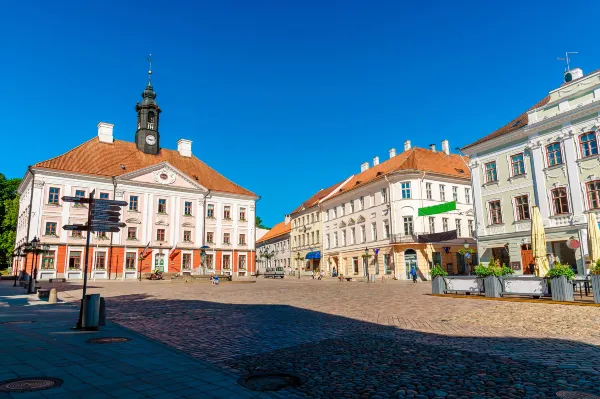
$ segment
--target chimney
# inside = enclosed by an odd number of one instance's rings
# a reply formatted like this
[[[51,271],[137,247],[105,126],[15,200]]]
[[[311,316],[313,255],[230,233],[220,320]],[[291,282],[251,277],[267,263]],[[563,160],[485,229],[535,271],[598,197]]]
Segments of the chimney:
[[[369,164],[370,163],[366,162],[362,164],[361,165],[361,172],[363,172],[369,169]]]
[[[436,149],[435,144],[430,144],[429,147],[430,145],[430,149],[432,152],[436,152]]]
[[[375,166],[379,164],[379,157],[377,156],[376,155],[373,159],[373,166]]]
[[[446,155],[450,155],[449,142],[448,140],[442,140],[442,150]]]
[[[98,129],[98,135],[100,142],[109,143],[113,143],[113,129],[114,125],[112,124],[107,123],[103,122],[101,122],[97,125]]]
[[[192,155],[192,142],[191,140],[183,139],[179,139],[177,142],[177,149],[180,155],[186,157],[191,157]]]
[[[406,140],[404,143],[404,151],[408,151],[411,147],[411,142],[410,140]]]
[[[394,157],[395,155],[396,157],[396,150],[395,148],[391,148],[389,151],[389,155],[390,159]]]

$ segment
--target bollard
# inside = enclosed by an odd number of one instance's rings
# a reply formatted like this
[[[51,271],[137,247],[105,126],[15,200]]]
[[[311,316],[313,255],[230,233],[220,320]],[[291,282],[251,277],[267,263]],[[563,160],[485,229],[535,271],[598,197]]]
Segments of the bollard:
[[[100,299],[99,314],[99,326],[105,326],[106,324],[106,309],[105,298],[101,297]]]
[[[53,304],[57,302],[57,290],[54,288],[53,287],[50,291],[48,299],[48,303]]]
[[[83,330],[97,330],[99,321],[100,294],[87,294],[83,304],[82,325]]]

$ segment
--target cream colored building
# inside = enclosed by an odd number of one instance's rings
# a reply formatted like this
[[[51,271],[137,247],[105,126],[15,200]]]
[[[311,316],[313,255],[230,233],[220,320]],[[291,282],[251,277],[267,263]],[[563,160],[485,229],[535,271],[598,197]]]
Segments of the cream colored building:
[[[585,273],[588,252],[586,217],[587,212],[600,212],[600,155],[598,149],[600,125],[600,71],[585,76],[579,68],[565,72],[564,82],[527,111],[503,127],[462,149],[471,159],[470,164],[476,213],[478,246],[483,262],[493,257],[500,258],[518,273],[530,273],[529,265],[532,261],[530,243],[531,225],[531,206],[539,205],[545,229],[548,253],[552,254],[550,262],[558,258],[563,263],[568,263],[580,274]]]
[[[322,189],[305,201],[290,214],[291,220],[291,253],[292,267],[295,271],[299,270],[301,274],[312,274],[313,271],[319,272],[321,265],[322,237],[322,227],[321,210],[319,206],[320,201],[326,198],[342,186],[346,182],[341,182],[325,189]]]
[[[347,277],[385,276],[389,278],[408,279],[410,267],[416,266],[421,277],[427,279],[431,265],[439,264],[451,274],[467,274],[477,256],[467,259],[457,252],[464,248],[465,241],[475,247],[471,234],[474,224],[470,180],[466,160],[458,155],[450,153],[448,141],[443,140],[441,152],[432,146],[428,149],[412,147],[410,141],[406,141],[403,153],[397,154],[395,149],[391,149],[389,159],[380,163],[378,157],[374,158],[372,166],[367,163],[361,164],[361,172],[351,177],[340,187],[320,201],[322,212],[324,241],[323,256],[323,269],[329,274],[333,269]],[[448,203],[454,201],[456,205],[456,210],[425,216],[419,216],[419,209]]]

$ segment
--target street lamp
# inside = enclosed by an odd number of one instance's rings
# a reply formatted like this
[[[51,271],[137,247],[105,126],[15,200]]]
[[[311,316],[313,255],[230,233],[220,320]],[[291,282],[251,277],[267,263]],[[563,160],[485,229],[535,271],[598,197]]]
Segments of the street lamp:
[[[468,249],[470,246],[470,242],[469,244],[468,240],[465,239],[463,245],[465,249]]]
[[[24,256],[23,254],[22,247],[20,246],[16,248],[14,252],[13,257],[17,257],[15,258],[20,259]],[[16,284],[19,271],[17,267],[15,267],[14,280],[13,288],[14,287],[16,287]]]
[[[300,268],[301,264],[300,262],[302,261],[302,257],[298,251],[296,258],[297,262],[298,279],[300,279]]]
[[[364,264],[364,272],[367,278],[367,282],[369,282],[368,269],[369,250],[368,247],[365,247],[365,253],[364,258],[365,260],[363,266]]]
[[[33,257],[29,282],[28,289],[28,293],[33,293],[32,290],[33,290],[35,285],[34,282],[36,277],[35,275],[37,272],[37,268],[36,264],[38,255],[39,253],[38,246],[40,242],[40,241],[37,237],[33,237],[35,238],[31,241],[31,246]]]

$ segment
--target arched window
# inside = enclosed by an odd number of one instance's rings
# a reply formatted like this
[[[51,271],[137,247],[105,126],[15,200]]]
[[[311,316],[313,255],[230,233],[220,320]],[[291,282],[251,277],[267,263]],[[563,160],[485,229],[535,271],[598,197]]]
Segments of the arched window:
[[[148,129],[154,129],[155,123],[155,115],[153,112],[149,112],[148,115]]]
[[[547,157],[548,167],[558,165],[563,163],[561,150],[560,143],[556,142],[550,144],[546,146]]]
[[[581,135],[580,138],[581,153],[582,157],[587,157],[599,154],[598,153],[598,150],[596,136],[595,132],[589,132]]]

